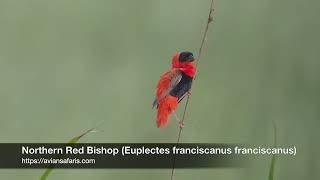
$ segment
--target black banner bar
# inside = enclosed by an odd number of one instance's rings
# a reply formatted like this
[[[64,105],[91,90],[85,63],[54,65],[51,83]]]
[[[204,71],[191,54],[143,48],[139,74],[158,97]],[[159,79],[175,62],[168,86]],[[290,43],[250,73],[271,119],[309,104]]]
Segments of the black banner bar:
[[[174,160],[175,162],[175,168],[205,168],[228,167],[242,167],[247,164],[248,156],[236,154],[234,149],[242,145],[226,144],[154,144],[150,143],[142,144],[143,143],[133,144],[128,143],[122,144],[117,143],[105,144],[24,144],[2,143],[0,146],[0,168],[88,168],[172,168]]]

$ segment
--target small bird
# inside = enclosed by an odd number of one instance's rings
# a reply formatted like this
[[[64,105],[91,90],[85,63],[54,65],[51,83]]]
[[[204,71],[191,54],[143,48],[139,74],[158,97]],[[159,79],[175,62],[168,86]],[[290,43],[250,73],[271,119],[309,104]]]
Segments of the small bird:
[[[173,56],[172,61],[172,65],[171,69],[162,74],[158,82],[156,90],[156,97],[153,103],[153,108],[157,106],[157,127],[160,128],[165,127],[168,125],[171,114],[174,114],[179,123],[180,128],[184,127],[183,126],[182,122],[178,120],[178,117],[175,112],[177,108],[180,101],[187,95],[191,95],[190,91],[193,79],[196,72],[196,68],[194,64],[194,55],[190,52],[178,52]]]

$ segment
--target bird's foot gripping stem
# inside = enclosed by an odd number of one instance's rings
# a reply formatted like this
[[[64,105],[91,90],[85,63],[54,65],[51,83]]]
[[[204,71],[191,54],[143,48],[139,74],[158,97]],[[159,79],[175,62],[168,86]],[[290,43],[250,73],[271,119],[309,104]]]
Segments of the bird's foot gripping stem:
[[[174,115],[178,123],[178,127],[181,129],[185,128],[184,127],[184,122],[181,120],[179,118],[175,112],[173,112]]]
[[[183,121],[179,121],[178,123],[178,127],[181,129],[185,128],[184,127],[184,122]]]
[[[192,95],[191,91],[187,91],[187,94],[190,98]]]

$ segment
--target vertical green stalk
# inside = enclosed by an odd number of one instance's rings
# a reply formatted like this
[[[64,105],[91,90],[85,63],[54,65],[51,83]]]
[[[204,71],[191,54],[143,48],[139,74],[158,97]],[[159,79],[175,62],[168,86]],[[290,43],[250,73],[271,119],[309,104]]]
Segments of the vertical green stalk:
[[[274,172],[276,160],[276,155],[274,154],[273,153],[270,166],[268,180],[273,180],[274,178]],[[273,147],[276,148],[277,146],[277,128],[275,122],[273,122],[274,134],[274,143]]]

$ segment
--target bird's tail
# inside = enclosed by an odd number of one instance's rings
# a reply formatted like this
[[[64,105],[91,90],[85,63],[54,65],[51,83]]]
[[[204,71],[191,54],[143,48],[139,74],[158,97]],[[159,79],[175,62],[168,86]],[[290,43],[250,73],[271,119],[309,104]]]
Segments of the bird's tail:
[[[169,120],[171,113],[177,109],[178,103],[178,98],[173,96],[167,96],[159,102],[158,110],[157,115],[157,126],[158,128],[165,127],[168,125]]]

